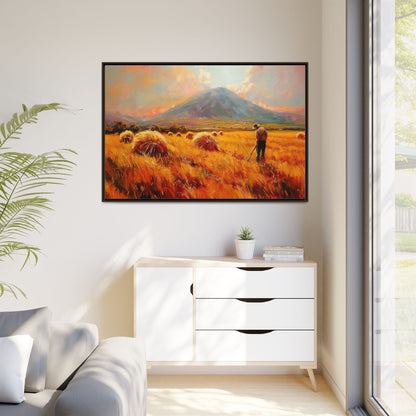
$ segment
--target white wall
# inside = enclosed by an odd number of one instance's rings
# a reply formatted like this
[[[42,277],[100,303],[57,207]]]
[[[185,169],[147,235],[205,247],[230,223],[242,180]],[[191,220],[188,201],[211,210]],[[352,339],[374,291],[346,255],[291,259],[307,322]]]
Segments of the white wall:
[[[322,285],[323,291],[321,345],[321,362],[326,380],[345,409],[346,405],[346,268],[347,254],[346,250],[347,232],[346,216],[347,202],[346,173],[346,58],[346,0],[322,0],[322,116],[321,120],[322,132],[321,144],[322,148],[322,254],[323,274]]]
[[[257,252],[267,243],[304,245],[307,257],[321,261],[321,110],[321,23],[320,0],[227,0],[200,1],[196,0],[111,1],[3,0],[0,5],[0,55],[2,59],[0,70],[0,120],[6,120],[22,103],[63,102],[80,111],[42,115],[38,126],[25,127],[23,148],[30,151],[42,151],[65,147],[74,148],[79,154],[75,174],[56,194],[55,210],[44,220],[45,230],[33,238],[42,248],[45,255],[36,267],[30,265],[22,272],[18,271],[20,264],[9,262],[0,264],[0,280],[10,280],[25,289],[28,301],[2,297],[0,309],[15,309],[45,305],[51,308],[55,320],[87,320],[98,324],[102,337],[133,334],[133,287],[131,264],[143,255],[222,255],[234,253],[233,239],[242,224],[252,226],[258,241]],[[309,61],[309,69],[309,203],[253,203],[163,202],[101,203],[101,61]]]

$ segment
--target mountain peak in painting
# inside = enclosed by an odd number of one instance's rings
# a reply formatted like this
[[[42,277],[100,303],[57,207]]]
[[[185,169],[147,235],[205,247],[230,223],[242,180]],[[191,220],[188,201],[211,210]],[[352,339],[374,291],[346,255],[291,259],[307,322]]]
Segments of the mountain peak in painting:
[[[234,124],[240,125],[245,124],[251,124],[255,122],[264,123],[280,123],[294,120],[284,115],[266,110],[259,106],[243,98],[226,88],[218,87],[198,93],[171,109],[148,120],[155,124],[167,125],[176,123],[194,127],[199,127],[230,126]]]
[[[218,87],[197,94],[172,109],[167,111],[164,115],[181,115],[185,113],[189,114],[189,118],[222,119],[232,119],[236,120],[255,117],[257,116],[259,111],[262,112],[261,108],[244,99],[227,89],[222,87]]]

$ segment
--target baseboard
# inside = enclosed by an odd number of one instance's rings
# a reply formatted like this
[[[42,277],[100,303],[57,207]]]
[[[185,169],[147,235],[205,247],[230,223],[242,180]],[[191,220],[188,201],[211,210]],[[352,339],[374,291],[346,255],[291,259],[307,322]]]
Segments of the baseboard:
[[[203,367],[179,366],[154,366],[148,369],[148,374],[157,375],[187,375],[208,374],[251,375],[261,375],[274,374],[278,375],[291,374],[303,374],[304,372],[299,367],[293,366],[270,366],[272,367],[264,366],[245,366],[237,367],[233,366]]]
[[[321,369],[322,375],[326,382],[329,387],[334,394],[338,401],[341,405],[344,411],[346,411],[347,410],[346,399],[345,395],[342,392],[335,381],[334,380],[329,372],[324,365],[321,364]]]

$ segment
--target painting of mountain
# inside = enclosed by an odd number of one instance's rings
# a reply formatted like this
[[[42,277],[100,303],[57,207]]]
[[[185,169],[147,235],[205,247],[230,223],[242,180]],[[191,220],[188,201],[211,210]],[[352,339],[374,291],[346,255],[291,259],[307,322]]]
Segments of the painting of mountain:
[[[223,87],[217,87],[196,94],[184,102],[167,111],[148,120],[150,124],[164,125],[168,126],[172,124],[184,124],[194,129],[213,128],[234,128],[236,125],[250,127],[256,122],[264,124],[280,126],[297,124],[289,116],[267,110],[241,97],[235,93]],[[297,122],[299,128],[304,127],[304,122]]]
[[[300,200],[307,201],[307,152],[308,134],[307,111],[307,63],[245,64],[130,64],[103,63],[103,200]]]
[[[119,113],[106,113],[105,116],[105,123],[109,125],[114,125],[117,121],[121,121],[130,124],[142,124],[143,120],[139,117],[133,116],[127,114]]]

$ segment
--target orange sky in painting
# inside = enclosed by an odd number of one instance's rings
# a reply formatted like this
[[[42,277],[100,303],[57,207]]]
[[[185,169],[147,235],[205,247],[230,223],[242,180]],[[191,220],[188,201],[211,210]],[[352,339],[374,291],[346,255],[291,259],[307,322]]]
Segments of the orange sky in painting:
[[[293,113],[301,115],[305,115],[305,66],[288,65],[238,66],[207,65],[203,66],[169,65],[110,65],[105,67],[105,111],[130,115],[145,118],[149,118],[164,112],[202,91],[220,86],[227,88],[244,98],[264,108],[272,111]]]
[[[138,117],[149,118],[153,117],[157,115],[167,111],[172,108],[176,106],[174,105],[170,105],[172,106],[167,106],[153,107],[147,110],[143,109],[132,111],[130,114]]]

